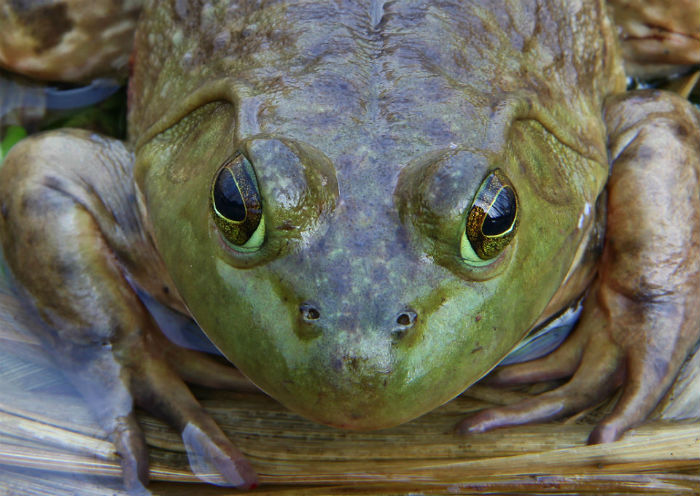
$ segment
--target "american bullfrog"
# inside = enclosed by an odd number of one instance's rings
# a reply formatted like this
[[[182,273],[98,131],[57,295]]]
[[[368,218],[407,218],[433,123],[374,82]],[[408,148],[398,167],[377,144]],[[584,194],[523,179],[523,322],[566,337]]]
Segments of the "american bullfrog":
[[[682,98],[659,91],[627,92],[614,30],[601,1],[495,2],[271,2],[149,2],[137,29],[129,91],[129,137],[127,143],[77,129],[35,135],[14,147],[0,172],[0,228],[5,256],[21,291],[43,320],[42,338],[57,361],[91,404],[120,452],[127,486],[137,488],[148,480],[145,443],[133,412],[136,403],[164,417],[180,431],[196,471],[199,463],[217,468],[226,483],[247,488],[257,483],[253,468],[197,403],[184,381],[219,387],[252,387],[241,374],[295,412],[337,428],[371,430],[406,422],[450,400],[497,366],[524,338],[583,299],[580,321],[566,343],[544,358],[498,368],[490,380],[506,385],[572,376],[568,383],[522,404],[483,411],[458,425],[463,434],[564,416],[586,409],[623,387],[617,406],[591,433],[590,442],[612,441],[644,419],[665,393],[700,334],[700,157],[698,112]],[[213,357],[174,346],[163,336],[138,295],[144,294],[193,318],[240,373]]]

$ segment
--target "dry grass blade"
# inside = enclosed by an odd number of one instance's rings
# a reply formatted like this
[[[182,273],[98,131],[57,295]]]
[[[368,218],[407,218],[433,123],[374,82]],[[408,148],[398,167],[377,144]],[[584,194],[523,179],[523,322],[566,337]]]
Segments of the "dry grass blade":
[[[583,491],[594,487],[659,493],[700,490],[700,424],[654,424],[638,429],[621,442],[605,445],[572,447],[505,456],[484,456],[484,450],[505,438],[525,444],[530,437],[524,428],[500,431],[483,437],[475,450],[470,450],[469,456],[420,459],[421,445],[394,453],[393,459],[372,459],[367,456],[364,440],[372,434],[351,435],[306,422],[289,413],[281,418],[297,422],[297,432],[280,429],[266,437],[256,449],[246,450],[261,474],[261,482],[277,486],[292,485],[306,487],[357,484],[367,489],[393,491],[401,487],[450,488],[475,491],[478,487],[520,492],[544,488]],[[64,450],[40,450],[0,443],[0,464],[59,472],[114,476],[121,472],[114,456],[99,460],[94,455],[69,453]],[[155,449],[152,454],[152,479],[158,481],[197,481],[187,467],[184,454]],[[552,425],[537,428],[539,436],[549,436],[551,445],[559,444],[557,426],[577,436],[585,433],[587,426]],[[403,443],[404,429],[375,434],[381,444]],[[300,435],[304,435],[309,441],[292,456],[285,456],[286,448]],[[260,398],[249,394],[248,401],[253,409],[260,408]],[[439,418],[452,415],[448,407],[431,415]],[[86,436],[68,432],[65,439],[84,440]],[[245,408],[246,395],[239,395],[236,408]],[[681,474],[688,470],[696,472],[673,481],[673,473]],[[149,419],[145,424],[148,432],[159,423]],[[327,433],[337,433],[341,446],[336,445]],[[340,451],[344,451],[341,461],[332,460]],[[285,426],[285,420],[276,419],[277,428]],[[238,445],[256,444],[254,438]],[[355,456],[353,446],[364,455]],[[242,434],[234,431],[229,434],[235,438]],[[22,431],[24,436],[30,433],[30,429]]]
[[[0,424],[3,434],[19,439],[26,439],[79,454],[91,455],[102,460],[117,460],[113,445],[110,442],[64,429],[38,421],[6,413],[0,411]]]

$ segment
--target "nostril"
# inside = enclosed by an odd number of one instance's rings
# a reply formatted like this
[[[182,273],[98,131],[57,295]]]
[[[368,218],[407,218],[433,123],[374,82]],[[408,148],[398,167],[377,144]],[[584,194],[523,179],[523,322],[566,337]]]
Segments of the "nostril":
[[[320,318],[320,313],[318,309],[313,305],[309,303],[303,303],[299,308],[301,314],[304,320],[308,321],[312,321],[316,320]]]
[[[416,312],[411,310],[407,310],[399,314],[395,322],[400,326],[404,327],[408,327],[413,326],[417,318]]]

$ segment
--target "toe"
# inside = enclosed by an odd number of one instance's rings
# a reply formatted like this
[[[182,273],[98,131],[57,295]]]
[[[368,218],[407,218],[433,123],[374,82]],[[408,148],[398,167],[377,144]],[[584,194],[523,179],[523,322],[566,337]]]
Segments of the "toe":
[[[492,374],[487,377],[485,382],[490,385],[508,386],[555,380],[572,376],[579,367],[585,350],[589,347],[591,336],[600,335],[600,324],[601,320],[600,310],[597,305],[584,305],[583,311],[574,331],[561,346],[548,355],[536,360],[497,368]]]
[[[243,489],[250,489],[258,485],[257,475],[246,458],[226,440],[222,440],[219,436],[212,437],[194,423],[189,423],[182,432],[182,438],[186,448],[190,465],[196,476],[206,482],[222,486],[231,486]]]
[[[583,333],[574,332],[560,347],[545,357],[527,362],[500,367],[485,378],[484,383],[497,386],[509,386],[560,379],[571,376],[575,371],[579,364],[587,336]]]
[[[665,361],[660,364],[658,360],[646,360],[646,354],[629,356],[628,358],[626,374],[626,382],[621,396],[612,412],[598,424],[589,437],[588,444],[596,444],[616,441],[628,430],[644,421],[652,412],[656,406],[667,392],[677,373],[677,369]]]
[[[205,353],[174,346],[170,346],[167,352],[167,361],[185,381],[207,387],[237,391],[254,392],[261,392],[256,386],[237,369],[229,363],[224,363],[217,357]]]
[[[462,434],[482,432],[497,428],[551,420],[575,413],[595,405],[618,387],[621,381],[619,350],[603,339],[594,339],[590,340],[579,366],[569,382],[558,388],[513,405],[486,409],[462,421],[457,427],[457,432]]]
[[[148,454],[145,439],[142,431],[133,413],[128,415],[116,418],[114,430],[110,433],[110,438],[115,446],[117,452],[121,458],[121,464],[125,486],[130,493],[136,493],[140,491],[144,491],[149,479],[148,464]]]
[[[145,363],[139,375],[139,379],[134,388],[137,393],[137,403],[144,406],[177,428],[183,438],[192,468],[196,475],[208,482],[241,488],[249,488],[257,485],[257,476],[245,457],[229,440],[213,419],[198,402],[182,380],[171,368],[160,362],[152,361]]]

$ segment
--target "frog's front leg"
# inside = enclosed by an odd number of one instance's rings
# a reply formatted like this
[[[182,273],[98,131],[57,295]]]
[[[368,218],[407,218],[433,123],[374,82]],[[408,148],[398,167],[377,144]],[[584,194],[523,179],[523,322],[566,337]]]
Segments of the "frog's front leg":
[[[70,130],[41,134],[15,145],[0,171],[0,230],[5,256],[20,289],[40,316],[43,324],[36,329],[53,358],[87,400],[121,455],[126,485],[133,490],[148,482],[147,455],[144,438],[134,415],[134,402],[165,418],[182,433],[194,469],[213,466],[224,478],[218,482],[248,488],[256,483],[256,477],[250,465],[197,402],[179,375],[206,385],[233,387],[244,384],[237,372],[208,358],[174,346],[163,336],[132,287],[135,282],[165,302],[177,306],[179,301],[138,214],[131,174],[133,158],[122,143],[82,131]]]
[[[573,336],[555,353],[542,359],[497,370],[491,380],[503,385],[524,383],[572,376],[569,382],[559,388],[515,405],[484,410],[459,424],[460,432],[479,432],[499,427],[547,420],[575,413],[595,405],[622,385],[623,392],[612,413],[600,422],[588,438],[591,443],[613,441],[649,415],[670,387],[681,366],[700,336],[700,114],[687,102],[672,94],[661,92],[637,92],[615,97],[607,101],[605,118],[608,130],[610,154],[613,165],[608,187],[608,213],[605,245],[597,279],[585,303],[582,315]]]

